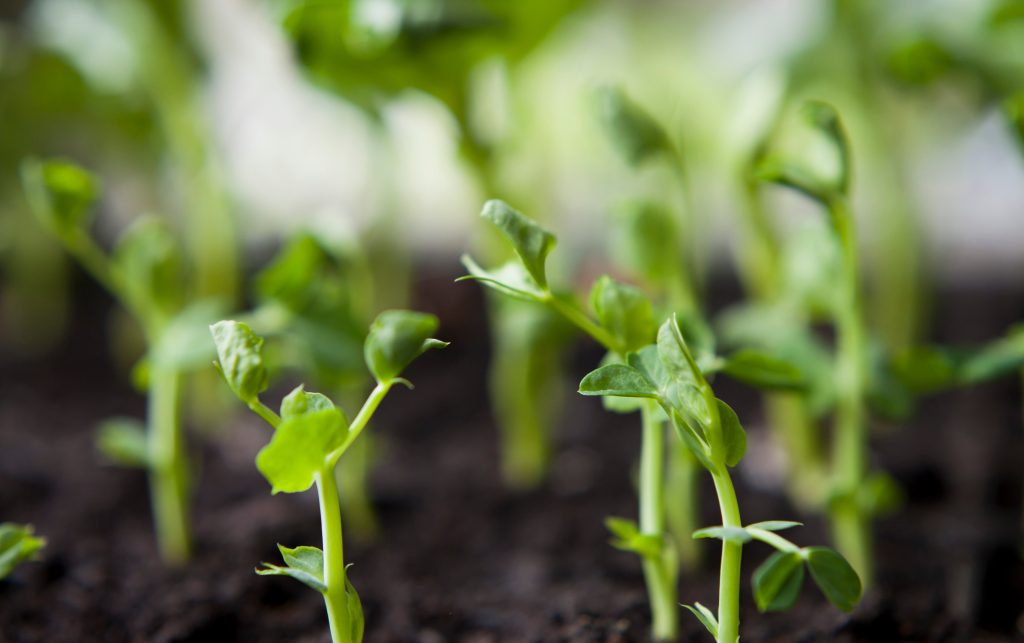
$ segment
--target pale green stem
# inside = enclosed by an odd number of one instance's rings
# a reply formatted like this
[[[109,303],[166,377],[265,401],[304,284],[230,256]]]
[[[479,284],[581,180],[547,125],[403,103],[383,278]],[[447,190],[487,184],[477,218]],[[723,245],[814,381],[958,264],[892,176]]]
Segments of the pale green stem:
[[[698,520],[699,498],[699,474],[702,468],[687,445],[679,440],[672,439],[668,448],[668,470],[666,476],[666,518],[678,551],[682,568],[687,570],[696,568],[700,560],[700,548],[691,535],[700,527]],[[674,430],[670,429],[671,438],[675,437]]]
[[[337,462],[337,460],[355,440],[366,426],[379,405],[394,383],[390,381],[377,384],[356,416],[349,425],[348,435],[342,445],[329,454],[326,461],[332,465]]]
[[[333,643],[360,643],[351,636],[353,628],[349,618],[346,588],[346,574],[343,549],[343,539],[339,500],[333,467],[326,463],[316,478],[321,517],[323,553],[324,557],[324,581],[327,588],[324,595]]]
[[[148,467],[155,529],[161,555],[166,562],[176,564],[184,562],[189,556],[190,548],[188,509],[188,489],[186,455],[181,432],[179,412],[179,393],[180,375],[174,371],[155,368],[151,373],[148,401],[148,429],[147,433]]]
[[[646,555],[643,559],[643,570],[651,605],[652,619],[652,637],[657,641],[672,641],[678,638],[678,619],[677,594],[675,583],[675,557],[671,555],[671,544],[664,539],[665,506],[664,501],[664,427],[657,417],[657,408],[653,401],[646,401],[641,409],[643,428],[640,468],[639,509],[639,526],[642,534],[656,537],[661,544],[660,555],[656,557]]]
[[[755,539],[770,545],[779,551],[790,552],[799,552],[800,548],[790,541],[775,532],[754,527],[747,527],[746,530],[749,535]]]
[[[282,420],[279,415],[256,398],[252,401],[248,403],[249,408],[263,419],[275,429],[281,424]]]
[[[742,544],[732,541],[723,541],[720,571],[718,617],[718,643],[736,643],[739,637],[739,603],[741,579],[741,566]],[[723,527],[742,527],[737,498],[727,467],[722,463],[712,474],[721,512]]]

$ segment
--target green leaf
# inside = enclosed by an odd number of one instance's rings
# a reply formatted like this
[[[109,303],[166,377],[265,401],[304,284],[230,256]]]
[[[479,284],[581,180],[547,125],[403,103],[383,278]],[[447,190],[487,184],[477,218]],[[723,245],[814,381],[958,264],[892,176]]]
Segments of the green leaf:
[[[148,466],[148,451],[147,440],[144,425],[140,421],[133,418],[113,418],[102,422],[97,435],[97,448],[107,459],[122,466],[143,468]]]
[[[605,275],[599,278],[593,285],[590,295],[590,305],[601,326],[611,333],[616,339],[623,352],[631,352],[650,344],[655,337],[657,330],[651,302],[640,290],[632,286],[622,284]]]
[[[537,302],[543,302],[549,296],[544,289],[540,288],[519,261],[513,260],[492,271],[488,271],[482,268],[468,255],[463,255],[461,261],[470,274],[460,278],[455,281],[475,280],[505,295],[526,301]]]
[[[718,624],[717,619],[713,613],[706,607],[697,601],[693,606],[683,604],[682,606],[691,612],[705,627],[710,634],[717,640],[718,636]]]
[[[683,416],[675,409],[668,405],[663,405],[663,409],[669,414],[677,434],[698,460],[709,471],[715,469],[715,465],[710,457],[710,449],[700,427]]]
[[[695,383],[704,378],[697,368],[683,335],[676,318],[672,317],[664,322],[659,329],[656,341],[659,357],[668,375],[674,378]]]
[[[612,546],[618,549],[635,553],[646,558],[656,558],[661,555],[663,543],[660,537],[656,535],[641,533],[636,523],[630,520],[616,517],[610,517],[605,520],[606,526],[613,535]]]
[[[148,355],[152,367],[183,372],[209,366],[210,361],[216,356],[216,352],[209,342],[210,325],[223,317],[226,307],[221,299],[206,298],[193,301],[172,318],[163,328]]]
[[[843,611],[850,612],[857,605],[862,595],[862,584],[857,574],[847,561],[837,551],[824,547],[810,547],[802,550],[813,579],[826,597],[831,603]]]
[[[733,542],[739,544],[744,544],[750,541],[753,537],[742,527],[736,527],[714,526],[695,530],[691,536],[695,539],[702,539],[713,538],[728,542]]]
[[[763,521],[747,525],[747,528],[754,528],[769,531],[779,531],[801,526],[803,523],[791,521],[785,521],[775,520],[773,521]]]
[[[610,364],[598,368],[584,377],[579,386],[579,392],[584,395],[591,396],[606,396],[658,398],[658,390],[653,383],[649,381],[643,373],[629,366],[620,364]]]
[[[735,412],[726,403],[719,399],[717,402],[722,431],[723,444],[725,451],[725,463],[730,467],[735,467],[744,456],[746,449],[746,434]]]
[[[962,384],[971,385],[1005,375],[1018,370],[1024,367],[1024,327],[1019,327],[1006,336],[995,341],[972,353],[963,361],[958,370],[958,382]]]
[[[327,457],[333,451],[342,445],[348,434],[348,428],[340,411],[332,408],[308,413],[285,420],[278,426],[270,443],[260,450],[256,459],[257,467],[271,485],[274,495],[280,492],[295,493],[305,491],[311,487],[317,475],[324,469]]]
[[[32,525],[20,525],[12,523],[1,523],[0,528],[0,581],[10,575],[17,565],[23,562],[35,559],[39,551],[46,543],[45,539],[34,536]]]
[[[620,89],[612,87],[604,87],[595,92],[599,118],[614,145],[626,162],[635,167],[662,153],[671,153],[673,149],[665,131],[649,114],[625,95]]]
[[[93,204],[99,193],[99,184],[92,174],[74,164],[62,161],[43,161],[31,159],[22,163],[22,182],[33,213],[58,234],[63,235],[75,229],[82,228],[88,225]]]
[[[762,612],[782,611],[787,609],[793,605],[799,594],[804,578],[803,560],[799,552],[794,551],[790,552],[777,551],[755,570],[752,579],[753,592],[758,609]]]
[[[381,313],[372,323],[364,345],[364,358],[368,367],[378,382],[382,383],[394,381],[414,359],[429,349],[446,347],[448,343],[429,337],[437,331],[439,323],[436,316],[424,313],[402,310],[392,310]]]
[[[762,352],[751,349],[742,349],[728,356],[721,368],[722,372],[739,381],[758,388],[774,390],[800,390],[804,388],[806,383],[802,373],[795,365]]]
[[[318,547],[302,546],[291,549],[278,544],[279,549],[287,566],[280,566],[264,562],[262,568],[255,569],[257,574],[266,576],[273,575],[288,576],[302,583],[323,594],[328,590],[324,578],[324,558],[323,553]]]
[[[891,369],[895,378],[911,392],[918,395],[935,392],[955,385],[959,360],[950,350],[928,346],[911,347],[892,358]]]
[[[113,261],[121,276],[128,295],[132,300],[144,302],[147,307],[153,307],[168,315],[177,310],[184,298],[183,286],[184,280],[178,243],[165,221],[155,216],[144,216],[132,224],[119,241],[113,253]]]
[[[510,241],[516,254],[535,283],[543,290],[547,289],[545,266],[546,257],[556,242],[555,236],[527,217],[500,200],[491,200],[485,203],[481,213],[482,217],[492,222]]]
[[[240,399],[248,404],[254,403],[259,394],[266,390],[268,383],[268,374],[264,364],[261,351],[263,343],[263,339],[254,334],[245,323],[234,321],[221,321],[209,327],[216,346],[220,369],[231,388]]]
[[[304,385],[299,385],[288,394],[282,401],[280,409],[281,420],[287,420],[311,413],[336,408],[333,402],[323,394],[305,391]],[[343,421],[347,422],[342,414]]]

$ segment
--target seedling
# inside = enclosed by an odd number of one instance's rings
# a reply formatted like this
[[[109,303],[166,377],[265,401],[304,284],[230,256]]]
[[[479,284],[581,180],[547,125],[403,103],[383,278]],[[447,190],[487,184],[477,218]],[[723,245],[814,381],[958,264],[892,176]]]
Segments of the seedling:
[[[33,529],[31,525],[22,525],[11,523],[1,523],[0,528],[0,581],[9,576],[20,563],[36,559],[39,551],[46,545],[45,539],[33,535]]]
[[[753,575],[753,590],[760,611],[786,610],[795,601],[804,577],[804,565],[827,598],[840,609],[850,611],[859,601],[863,589],[857,574],[839,553],[824,547],[801,548],[775,533],[799,524],[786,521],[770,521],[743,526],[729,469],[738,465],[746,450],[746,435],[735,412],[724,402],[716,398],[706,376],[711,370],[692,354],[677,320],[673,317],[660,326],[655,344],[626,355],[626,363],[605,365],[587,375],[580,384],[581,394],[641,399],[652,411],[657,407],[670,418],[678,435],[712,476],[723,521],[722,525],[695,531],[694,538],[716,538],[723,541],[717,618],[710,610],[698,603],[687,607],[720,643],[735,643],[739,638],[740,563],[743,545],[752,540],[766,542],[777,550]],[[620,527],[617,531],[620,539],[627,537],[639,547],[649,547],[647,539]]]
[[[657,328],[652,304],[637,288],[617,282],[606,276],[599,278],[592,287],[589,299],[593,318],[569,295],[552,290],[547,281],[546,258],[555,244],[555,236],[503,202],[490,200],[483,208],[482,217],[494,224],[510,241],[517,258],[494,270],[485,270],[468,256],[462,258],[470,274],[462,279],[473,279],[508,296],[542,305],[562,316],[604,347],[609,353],[605,361],[613,363],[607,368],[624,367],[629,355],[647,345],[655,338]],[[609,400],[608,406],[618,411],[641,411],[642,441],[639,471],[639,524],[620,519],[609,519],[608,526],[614,536],[613,545],[641,555],[652,614],[652,635],[657,640],[674,640],[678,636],[677,601],[678,554],[671,540],[665,537],[664,422],[666,417],[654,401]],[[741,351],[727,357],[718,357],[709,345],[701,359],[708,371],[722,371],[751,384],[775,387],[800,387],[801,375],[791,367],[761,353]]]
[[[268,386],[268,375],[261,351],[263,342],[245,323],[234,321],[222,321],[210,327],[217,349],[219,369],[238,398],[274,428],[273,438],[257,455],[256,466],[271,485],[273,493],[301,493],[316,485],[319,499],[323,549],[307,546],[292,548],[279,545],[285,565],[265,564],[255,571],[261,575],[290,576],[323,594],[333,643],[359,643],[363,638],[364,618],[360,599],[348,576],[343,549],[342,524],[335,470],[338,460],[356,441],[391,388],[397,384],[412,385],[400,374],[414,359],[429,349],[445,347],[447,343],[431,338],[439,324],[435,316],[421,313],[395,310],[382,313],[372,324],[363,347],[364,361],[377,384],[350,423],[341,408],[324,395],[306,391],[301,385],[283,398],[278,415],[259,399]]]
[[[112,294],[141,327],[148,351],[133,373],[137,385],[147,391],[148,403],[146,427],[126,420],[109,423],[100,431],[99,446],[114,461],[148,470],[157,539],[162,557],[169,563],[179,563],[189,556],[188,497],[188,467],[180,416],[180,390],[182,374],[209,360],[209,347],[199,339],[206,324],[222,314],[220,303],[212,299],[199,299],[186,306],[178,249],[173,236],[158,218],[142,217],[125,233],[111,255],[104,251],[88,232],[92,208],[99,191],[98,182],[87,172],[72,164],[56,161],[25,161],[22,170],[23,183],[34,214],[86,271]]]

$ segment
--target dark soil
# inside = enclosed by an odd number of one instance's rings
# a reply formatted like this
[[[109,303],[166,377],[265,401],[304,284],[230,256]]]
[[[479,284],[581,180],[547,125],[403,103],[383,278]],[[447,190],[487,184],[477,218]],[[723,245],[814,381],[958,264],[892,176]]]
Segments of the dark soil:
[[[644,641],[647,616],[640,568],[633,555],[611,549],[602,523],[605,515],[635,515],[630,473],[639,443],[632,418],[605,414],[597,402],[567,393],[555,475],[543,488],[523,496],[506,492],[498,477],[495,427],[488,411],[485,379],[488,338],[479,287],[452,284],[447,270],[421,271],[416,307],[439,313],[449,350],[427,356],[408,373],[417,389],[396,391],[383,405],[374,429],[384,442],[384,453],[372,482],[383,529],[378,540],[370,544],[349,540],[346,554],[366,611],[368,642],[382,641]],[[268,434],[255,418],[239,414],[218,436],[192,439],[201,468],[195,502],[196,559],[184,569],[165,570],[155,557],[144,474],[102,465],[91,444],[95,425],[110,414],[142,414],[143,404],[106,353],[105,300],[82,281],[80,322],[57,354],[35,363],[0,362],[0,519],[34,523],[49,542],[41,562],[24,565],[0,587],[0,642],[73,642],[328,641],[326,618],[318,595],[288,578],[257,578],[252,569],[261,560],[277,561],[275,543],[320,545],[315,493],[272,496],[252,461]],[[878,585],[851,616],[832,609],[811,587],[790,613],[759,615],[745,595],[744,641],[1022,641],[1024,603],[1021,492],[1024,452],[1019,381],[1009,380],[928,401],[910,427],[881,429],[875,439],[877,464],[893,473],[908,494],[905,510],[878,522]],[[949,287],[938,299],[937,338],[965,342],[988,339],[1024,317],[1024,293]],[[799,515],[772,491],[753,486],[742,468],[736,482],[745,520],[798,517],[808,523],[792,537],[809,545],[827,540],[821,520]],[[716,605],[715,544],[706,545],[707,569],[681,581],[680,600]],[[756,396],[736,387],[723,387],[719,395],[733,403],[756,441],[761,430]],[[572,359],[575,378],[600,356],[584,347]],[[708,640],[700,625],[683,612],[684,640]],[[745,578],[769,552],[761,545],[745,552]],[[719,523],[709,489],[704,508],[706,524]]]

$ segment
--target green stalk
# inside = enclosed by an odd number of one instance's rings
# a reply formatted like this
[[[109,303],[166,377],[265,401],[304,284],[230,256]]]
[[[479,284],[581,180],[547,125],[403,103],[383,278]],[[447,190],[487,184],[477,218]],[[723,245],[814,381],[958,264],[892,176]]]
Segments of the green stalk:
[[[642,446],[640,463],[639,514],[639,526],[642,534],[658,538],[661,543],[660,556],[643,556],[643,570],[651,605],[652,621],[652,638],[657,641],[672,641],[678,638],[678,623],[677,590],[675,584],[677,567],[672,550],[672,544],[664,539],[665,506],[664,501],[664,443],[665,433],[663,425],[656,416],[657,408],[654,402],[647,401],[642,408]]]
[[[702,468],[687,445],[680,440],[675,439],[674,429],[668,428],[670,436],[667,471],[665,479],[665,491],[666,495],[665,512],[669,530],[672,534],[679,556],[681,565],[684,570],[695,569],[700,562],[700,549],[697,542],[691,535],[701,526],[698,521],[699,495],[699,474]]]
[[[353,629],[350,621],[347,600],[342,526],[338,493],[333,466],[325,463],[316,480],[321,517],[323,553],[324,557],[324,581],[327,588],[324,597],[333,643],[359,643],[350,635]]]
[[[741,578],[741,566],[742,544],[725,539],[722,543],[719,589],[718,624],[718,643],[736,643],[739,638],[739,605]],[[725,465],[721,464],[712,473],[714,484],[720,507],[723,527],[742,527],[738,504],[731,478]]]
[[[189,526],[187,500],[188,490],[186,457],[180,424],[179,409],[179,394],[180,374],[173,370],[155,369],[151,372],[148,402],[148,420],[147,443],[149,463],[150,490],[153,507],[154,523],[161,555],[165,561],[176,564],[184,562],[190,555]]]
[[[333,465],[344,452],[358,437],[367,424],[381,402],[387,394],[395,380],[378,383],[364,403],[363,406],[349,425],[348,435],[343,444],[328,455],[327,461]]]
[[[867,431],[864,402],[866,338],[861,306],[855,229],[847,204],[841,197],[829,200],[828,208],[840,243],[842,258],[842,298],[836,320],[839,397],[837,403],[833,461],[834,489],[839,499],[832,507],[832,524],[836,545],[857,572],[865,586],[870,585],[872,579],[871,540],[869,519],[855,501],[856,493],[862,484],[867,471]]]

